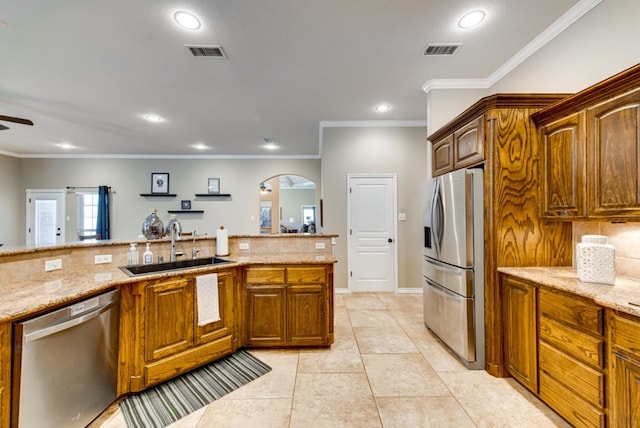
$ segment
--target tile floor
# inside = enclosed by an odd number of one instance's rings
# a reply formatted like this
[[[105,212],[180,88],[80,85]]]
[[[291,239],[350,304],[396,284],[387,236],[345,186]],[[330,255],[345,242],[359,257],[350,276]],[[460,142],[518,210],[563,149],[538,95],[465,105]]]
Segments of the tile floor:
[[[482,371],[467,371],[424,327],[422,316],[422,295],[367,293],[336,296],[335,318],[336,322],[335,343],[330,349],[313,350],[269,351],[255,350],[251,352],[273,368],[271,372],[173,424],[170,428],[213,427],[367,427],[569,427],[562,419],[512,379],[497,379]],[[100,428],[125,428],[126,424],[119,410],[115,406],[94,425]]]

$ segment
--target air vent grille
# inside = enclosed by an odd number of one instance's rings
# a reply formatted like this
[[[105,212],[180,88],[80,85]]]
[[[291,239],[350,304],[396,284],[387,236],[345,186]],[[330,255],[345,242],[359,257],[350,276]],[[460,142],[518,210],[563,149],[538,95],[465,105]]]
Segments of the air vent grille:
[[[191,46],[187,45],[187,47],[193,56],[198,57],[208,57],[215,58],[226,59],[226,56],[221,46],[216,45],[204,46]]]
[[[424,56],[441,55],[453,55],[456,51],[462,44],[434,44],[432,45],[428,45],[424,52]]]

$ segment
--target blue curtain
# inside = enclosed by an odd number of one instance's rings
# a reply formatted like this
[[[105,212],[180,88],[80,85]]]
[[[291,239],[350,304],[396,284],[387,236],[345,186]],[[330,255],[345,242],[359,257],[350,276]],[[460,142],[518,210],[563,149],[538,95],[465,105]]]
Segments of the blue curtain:
[[[109,200],[109,186],[98,186],[98,207],[96,231],[96,235],[98,235],[100,239],[110,239]]]

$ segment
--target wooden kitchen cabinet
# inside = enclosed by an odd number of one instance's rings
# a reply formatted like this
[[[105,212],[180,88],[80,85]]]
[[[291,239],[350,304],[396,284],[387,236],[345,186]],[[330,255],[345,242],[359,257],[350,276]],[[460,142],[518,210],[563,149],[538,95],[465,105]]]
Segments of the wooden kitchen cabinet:
[[[582,189],[586,187],[585,128],[585,113],[578,113],[543,127],[540,131],[541,159],[541,183],[542,215],[546,218],[578,219],[585,217],[585,193]]]
[[[268,267],[249,267],[245,269],[247,319],[246,330],[246,344],[251,347],[323,346],[329,346],[333,341],[333,299],[332,266],[272,266]]]
[[[539,110],[565,98],[565,94],[496,94],[481,99],[450,122],[429,136],[428,140],[433,143],[434,175],[444,172],[445,146],[450,146],[447,156],[451,156],[452,169],[463,167],[479,167],[484,169],[484,277],[486,369],[491,375],[504,377],[510,374],[504,363],[504,319],[503,300],[500,294],[498,267],[529,266],[565,266],[571,264],[572,246],[571,224],[560,222],[547,222],[542,219],[540,213],[540,153],[538,133],[530,116]]]
[[[121,322],[121,344],[120,359],[119,394],[138,391],[190,370],[224,355],[232,353],[239,346],[235,331],[236,319],[235,308],[235,285],[236,271],[232,270],[218,271],[218,299],[220,320],[202,326],[198,325],[196,282],[196,275],[182,275],[170,278],[138,282],[122,288],[123,315]]]
[[[502,281],[503,302],[505,326],[504,330],[505,338],[505,364],[509,373],[523,385],[536,394],[538,390],[537,345],[537,326],[536,319],[537,291],[536,287],[524,281],[515,278],[503,276]]]
[[[538,127],[542,146],[542,187],[543,203],[542,214],[545,218],[565,220],[580,219],[609,220],[638,220],[640,216],[640,172],[639,167],[640,139],[640,64],[575,94],[536,113],[532,117]]]
[[[545,402],[574,426],[595,427],[606,427],[605,400],[605,362],[604,309],[591,301],[557,291],[541,289],[538,292],[538,311],[539,315],[538,348],[539,395]]]
[[[640,321],[636,318],[611,311],[607,311],[610,350],[609,369],[610,382],[609,393],[609,409],[610,427],[635,427],[640,426]]]
[[[10,424],[10,416],[11,400],[10,395],[11,387],[12,333],[12,325],[10,322],[0,323],[0,427],[8,427]]]

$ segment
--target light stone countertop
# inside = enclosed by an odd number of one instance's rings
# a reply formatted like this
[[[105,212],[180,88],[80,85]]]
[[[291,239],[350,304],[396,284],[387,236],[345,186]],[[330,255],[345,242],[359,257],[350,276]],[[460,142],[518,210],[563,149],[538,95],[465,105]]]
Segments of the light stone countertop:
[[[593,299],[596,304],[640,317],[640,280],[616,276],[615,284],[611,285],[583,282],[579,280],[575,269],[570,267],[500,267],[497,271],[534,282],[551,288],[569,292],[574,294]]]
[[[45,311],[113,289],[125,284],[137,282],[143,280],[167,278],[188,272],[190,274],[209,273],[221,270],[249,265],[282,264],[290,265],[301,264],[332,264],[337,261],[334,257],[326,255],[318,255],[310,253],[284,253],[270,254],[266,253],[247,256],[229,257],[223,257],[233,262],[224,264],[131,277],[122,272],[117,265],[100,265],[87,269],[87,267],[72,268],[49,272],[44,280],[25,279],[20,281],[12,281],[2,284],[0,304],[0,322],[9,322],[30,317]]]

